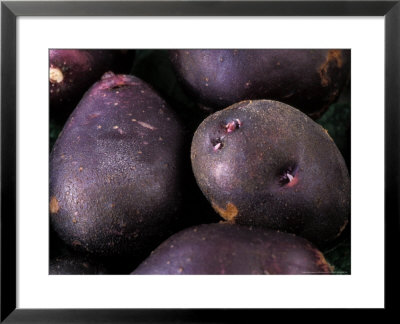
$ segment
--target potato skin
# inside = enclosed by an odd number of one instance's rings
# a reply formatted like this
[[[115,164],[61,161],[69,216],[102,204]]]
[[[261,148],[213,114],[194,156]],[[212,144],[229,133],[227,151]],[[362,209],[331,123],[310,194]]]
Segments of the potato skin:
[[[135,51],[129,50],[101,50],[79,49],[49,49],[49,62],[50,76],[49,80],[50,96],[50,110],[68,109],[72,110],[92,84],[96,82],[106,72],[111,70],[115,73],[128,73],[133,63]]]
[[[180,123],[173,112],[151,87],[141,80],[133,76],[106,73],[101,80],[92,86],[71,115],[57,141],[50,156],[50,218],[54,229],[63,241],[77,250],[92,253],[100,256],[145,255],[171,233],[180,216],[179,212],[182,205],[182,175],[180,171],[182,162],[183,131]]]
[[[171,61],[178,76],[189,91],[200,103],[217,111],[242,100],[255,99],[271,99],[287,103],[299,109],[314,119],[319,118],[329,105],[337,99],[342,88],[349,77],[350,71],[350,50],[327,49],[249,49],[235,50],[231,49],[217,50],[170,50]]]
[[[213,224],[204,224],[186,229],[174,235],[164,242],[155,250],[151,254],[132,274],[245,274],[329,274],[332,270],[330,266],[326,261],[322,253],[306,240],[290,234],[263,229],[226,223],[217,223]]]
[[[323,128],[297,109],[276,101],[260,100],[258,101],[244,101],[217,112],[205,119],[194,134],[191,151],[192,168],[197,182],[203,193],[218,213],[226,220],[240,224],[259,226],[294,233],[306,238],[320,247],[328,245],[339,236],[347,224],[350,216],[350,181],[348,171],[342,156],[331,138]],[[225,126],[237,120],[242,124],[229,133]]]

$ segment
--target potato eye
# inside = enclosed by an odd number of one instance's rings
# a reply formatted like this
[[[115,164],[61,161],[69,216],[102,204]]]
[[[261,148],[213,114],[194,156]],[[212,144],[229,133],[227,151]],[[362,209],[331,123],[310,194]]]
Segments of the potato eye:
[[[211,143],[213,147],[214,151],[216,151],[222,148],[223,146],[222,139],[219,137],[211,139]]]
[[[279,183],[282,187],[283,186],[293,181],[296,175],[297,171],[297,167],[295,166],[290,166],[282,170],[279,175]]]
[[[233,132],[235,130],[241,127],[241,121],[238,119],[234,119],[234,120],[228,123],[224,126],[226,130],[227,133]]]

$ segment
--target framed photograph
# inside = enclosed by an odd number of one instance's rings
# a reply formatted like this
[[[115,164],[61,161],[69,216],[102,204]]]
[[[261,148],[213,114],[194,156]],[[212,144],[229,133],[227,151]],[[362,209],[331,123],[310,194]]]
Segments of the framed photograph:
[[[400,9],[399,1],[90,1],[54,1],[38,2],[2,1],[1,10],[1,321],[6,323],[33,322],[162,322],[235,321],[240,313],[245,316],[274,309],[371,309],[393,310],[393,294],[398,282],[392,259],[398,245],[398,193]],[[224,254],[218,255],[218,246],[224,246]],[[192,162],[187,168],[180,158]],[[265,246],[272,252],[265,258]]]

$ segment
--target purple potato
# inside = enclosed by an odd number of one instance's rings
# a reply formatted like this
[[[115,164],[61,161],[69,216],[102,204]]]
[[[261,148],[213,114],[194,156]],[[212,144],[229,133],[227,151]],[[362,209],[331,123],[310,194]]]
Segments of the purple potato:
[[[319,246],[326,246],[335,240],[347,225],[350,215],[350,183],[349,174],[342,156],[332,139],[323,128],[299,110],[278,101],[260,100],[258,101],[243,101],[215,113],[204,120],[194,134],[191,150],[192,168],[198,184],[203,193],[215,209],[224,219],[235,223],[258,226],[294,233],[304,237]]]
[[[295,235],[258,228],[226,223],[201,225],[187,229],[175,234],[164,242],[156,249],[151,254],[132,274],[241,274],[246,275],[259,274],[328,274],[333,271],[321,252],[306,240]]]
[[[146,83],[134,76],[106,73],[99,82],[95,83],[85,95],[70,117],[55,144],[50,157],[50,217],[53,228],[65,243],[76,250],[91,253],[95,255],[115,257],[130,254],[138,257],[144,255],[172,233],[181,216],[182,200],[182,170],[184,134],[181,124],[165,101]]]
[[[135,51],[129,50],[94,50],[72,49],[49,49],[49,68],[50,110],[68,109],[73,109],[90,86],[95,82],[106,72],[110,70],[116,73],[129,73],[133,63]]]
[[[170,50],[171,61],[179,78],[192,95],[202,104],[216,111],[243,100],[252,99],[268,99],[277,100],[291,105],[299,109],[314,119],[319,118],[322,114],[338,97],[350,74],[350,50],[330,49],[251,49],[233,50],[229,49],[217,50]]]

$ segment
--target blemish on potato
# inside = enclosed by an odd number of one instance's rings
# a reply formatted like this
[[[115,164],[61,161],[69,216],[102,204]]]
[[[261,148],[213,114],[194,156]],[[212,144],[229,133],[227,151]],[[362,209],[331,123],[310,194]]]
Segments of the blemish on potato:
[[[52,214],[56,214],[59,210],[60,209],[58,200],[57,200],[55,196],[53,196],[50,201],[50,211]]]
[[[339,68],[343,67],[343,62],[342,51],[340,50],[329,50],[325,60],[322,64],[319,69],[319,73],[321,80],[321,85],[324,87],[328,86],[331,81],[331,79],[329,75],[328,74],[329,68],[333,66],[334,65]]]
[[[89,119],[93,119],[98,117],[101,115],[98,113],[94,113],[89,115],[88,116]]]
[[[61,83],[63,81],[64,77],[63,73],[62,72],[59,68],[55,67],[50,67],[50,82],[53,83]]]
[[[157,129],[157,128],[151,125],[144,122],[138,121],[136,122],[143,127],[153,130]]]
[[[323,254],[319,250],[315,249],[313,249],[313,251],[317,259],[316,262],[316,264],[323,272],[328,273],[333,272],[333,268],[326,260]]]
[[[220,216],[227,220],[227,221],[231,221],[233,222],[238,213],[238,209],[237,208],[234,204],[229,202],[226,206],[226,208],[225,209],[220,207],[213,202],[212,201],[212,206],[216,212],[220,214]]]

